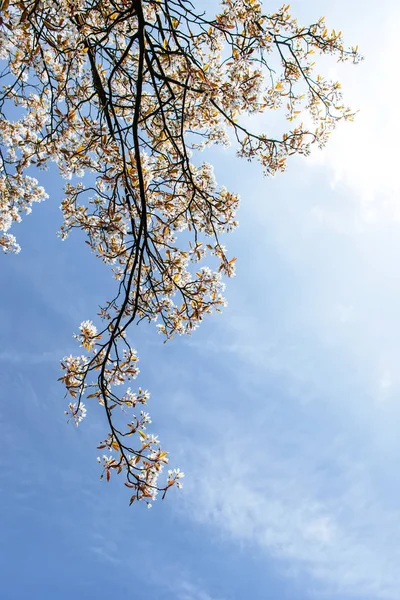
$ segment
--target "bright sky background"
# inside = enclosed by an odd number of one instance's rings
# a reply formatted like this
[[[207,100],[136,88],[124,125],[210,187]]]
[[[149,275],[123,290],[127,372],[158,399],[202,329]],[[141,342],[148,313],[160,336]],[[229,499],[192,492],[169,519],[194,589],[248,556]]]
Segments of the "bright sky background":
[[[65,423],[63,391],[58,382],[60,357],[77,351],[72,335],[83,319],[91,319],[112,288],[109,274],[76,238],[62,244],[55,234],[59,225],[60,183],[51,178],[44,182],[51,197],[13,230],[22,246],[21,255],[2,258],[1,334],[0,365],[2,376],[0,412],[2,443],[0,489],[1,595],[5,600],[86,599],[244,600],[379,599],[398,600],[400,585],[400,395],[400,214],[398,164],[398,72],[400,8],[390,0],[294,0],[291,12],[306,24],[325,14],[329,26],[342,31],[349,45],[358,44],[366,60],[359,66],[339,65],[332,74],[342,81],[346,101],[360,111],[355,124],[341,126],[323,152],[316,151],[309,160],[292,160],[286,174],[264,180],[257,166],[236,160],[231,153],[215,152],[217,179],[242,195],[241,228],[227,241],[231,254],[238,256],[237,277],[228,283],[229,306],[222,316],[209,319],[194,336],[163,345],[152,327],[142,326],[131,334],[141,360],[140,383],[151,391],[152,429],[170,452],[172,464],[186,471],[183,491],[174,491],[150,511],[140,506],[128,508],[128,492],[115,476],[110,484],[100,481],[96,445],[105,432],[101,409],[87,403],[88,416],[78,429]]]

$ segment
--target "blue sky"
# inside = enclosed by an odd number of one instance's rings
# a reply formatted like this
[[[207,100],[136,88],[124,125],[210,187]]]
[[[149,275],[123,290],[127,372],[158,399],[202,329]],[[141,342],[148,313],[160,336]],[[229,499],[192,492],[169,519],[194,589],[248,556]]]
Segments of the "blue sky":
[[[141,596],[182,600],[225,600],[398,599],[400,550],[399,422],[400,296],[400,208],[396,142],[399,131],[396,27],[400,14],[395,2],[327,1],[292,2],[292,12],[307,23],[325,13],[329,25],[342,30],[349,44],[358,44],[366,59],[359,67],[327,65],[342,82],[348,103],[360,109],[356,123],[338,128],[324,152],[317,151],[307,160],[292,160],[286,174],[264,180],[258,167],[235,159],[231,151],[212,154],[218,180],[241,194],[240,229],[226,240],[231,254],[238,257],[237,275],[227,286],[229,305],[223,315],[209,319],[191,338],[179,338],[164,346],[152,327],[142,325],[130,334],[140,356],[141,372],[138,382],[151,391],[152,426],[170,452],[172,466],[180,466],[186,473],[183,491],[175,491],[149,511],[139,506],[129,508],[127,492],[119,481],[100,482],[96,446],[105,431],[100,408],[88,404],[88,416],[78,429],[65,423],[63,390],[58,383],[60,357],[76,351],[72,335],[82,320],[92,318],[113,288],[109,274],[75,236],[63,244],[55,235],[60,223],[61,184],[51,176],[44,181],[50,198],[14,229],[23,252],[3,258],[0,363],[2,374],[0,417],[3,445],[0,460],[0,523],[2,596],[8,600],[118,597],[123,600]]]

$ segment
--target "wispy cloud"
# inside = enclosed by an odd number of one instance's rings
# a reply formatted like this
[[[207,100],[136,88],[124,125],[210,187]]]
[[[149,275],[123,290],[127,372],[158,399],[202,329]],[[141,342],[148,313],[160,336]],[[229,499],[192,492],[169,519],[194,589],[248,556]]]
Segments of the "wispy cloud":
[[[366,463],[345,455],[339,439],[333,440],[331,450],[318,457],[318,444],[310,443],[311,449],[303,444],[293,448],[299,455],[287,455],[289,439],[280,440],[260,428],[248,432],[246,424],[239,428],[232,427],[224,417],[224,422],[218,422],[221,430],[214,443],[200,446],[195,444],[185,451],[196,457],[190,467],[191,475],[188,481],[185,495],[187,512],[196,520],[208,524],[211,532],[223,534],[239,543],[247,543],[252,550],[257,547],[264,552],[265,560],[272,556],[282,560],[282,571],[303,578],[309,576],[325,593],[377,598],[397,599],[400,580],[398,569],[400,554],[398,544],[400,512],[385,505],[384,498],[375,492]]]
[[[17,351],[5,351],[0,353],[0,362],[29,365],[33,365],[47,363],[51,363],[53,364],[60,360],[60,353],[56,353],[55,351],[38,353],[36,354],[31,352]]]
[[[311,168],[317,164],[330,169],[331,184],[337,191],[341,186],[350,191],[354,205],[358,207],[358,217],[366,226],[377,221],[400,220],[398,161],[397,142],[400,132],[400,123],[396,100],[400,91],[400,81],[393,75],[397,68],[397,58],[400,48],[396,27],[399,19],[398,7],[387,1],[384,12],[388,18],[374,24],[374,35],[370,36],[370,29],[359,24],[358,30],[360,50],[365,53],[365,60],[355,71],[332,69],[332,77],[342,81],[346,101],[359,110],[354,123],[339,127],[323,152],[314,153],[306,164]],[[315,216],[321,219],[330,220],[332,225],[337,227],[344,226],[333,210],[321,212],[321,206],[319,211],[315,211]],[[367,8],[372,13],[380,8],[378,2],[372,1]],[[355,20],[349,24],[348,29],[357,29]],[[348,220],[349,212],[344,217]]]
[[[173,589],[175,596],[178,600],[224,600],[220,597],[212,596],[204,589],[190,581],[183,580],[177,582]]]
[[[184,493],[184,514],[208,527],[211,534],[247,547],[269,563],[271,558],[278,559],[283,575],[296,578],[314,588],[316,596],[351,597],[397,600],[400,578],[398,573],[400,524],[399,492],[395,477],[400,450],[397,439],[399,407],[397,402],[400,386],[393,360],[399,349],[393,346],[393,355],[378,343],[381,333],[374,315],[371,322],[354,304],[330,303],[330,309],[321,312],[321,298],[309,306],[294,332],[284,330],[285,310],[275,317],[281,324],[276,328],[271,320],[260,321],[261,308],[255,300],[252,305],[254,317],[229,313],[212,341],[191,341],[191,351],[202,357],[197,361],[208,375],[200,380],[201,400],[184,389],[175,400],[174,414],[180,414],[182,432],[188,432],[181,445],[182,453],[178,459],[178,448],[171,448],[172,455],[187,471]],[[381,325],[390,329],[391,316],[389,311]],[[218,380],[213,374],[213,364],[218,366]],[[263,287],[258,284],[258,290],[263,297]],[[217,358],[223,356],[224,364]]]

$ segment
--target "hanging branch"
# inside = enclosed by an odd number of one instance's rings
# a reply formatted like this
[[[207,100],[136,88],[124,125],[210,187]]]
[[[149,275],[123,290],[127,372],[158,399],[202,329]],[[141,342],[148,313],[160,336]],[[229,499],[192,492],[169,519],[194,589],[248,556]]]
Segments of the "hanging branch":
[[[220,237],[238,226],[235,217],[239,196],[217,185],[211,165],[196,158],[196,151],[210,145],[236,143],[239,156],[259,161],[267,175],[284,170],[288,155],[309,153],[311,144],[323,145],[338,120],[352,118],[352,112],[343,105],[339,84],[314,73],[314,54],[331,54],[340,61],[359,61],[357,48],[345,49],[340,33],[328,32],[323,19],[305,28],[299,25],[286,6],[267,16],[257,0],[223,0],[221,12],[212,19],[187,0],[2,0],[0,22],[3,89],[0,98],[0,244],[7,253],[20,251],[14,235],[8,233],[10,226],[48,196],[35,179],[25,173],[30,166],[42,169],[53,161],[67,182],[61,206],[63,217],[60,233],[64,240],[75,227],[85,232],[87,243],[96,256],[110,266],[117,284],[115,296],[100,309],[101,328],[84,320],[76,337],[87,354],[63,358],[61,379],[72,399],[67,412],[77,425],[87,413],[82,399],[95,398],[104,407],[109,433],[99,447],[106,450],[101,461],[107,480],[113,472],[124,472],[133,500],[150,501],[173,486],[181,486],[182,472],[169,470],[166,483],[160,485],[157,479],[168,459],[157,438],[145,432],[151,418],[142,410],[126,424],[125,412],[147,402],[148,391],[120,388],[138,376],[138,360],[127,336],[130,324],[143,320],[154,321],[167,340],[176,334],[191,333],[206,315],[225,307],[223,276],[234,276],[236,258],[229,258]],[[282,108],[290,124],[302,114],[311,127],[298,123],[277,137],[251,131],[244,117]],[[15,105],[23,115],[15,119]],[[203,265],[207,255],[213,268]]]

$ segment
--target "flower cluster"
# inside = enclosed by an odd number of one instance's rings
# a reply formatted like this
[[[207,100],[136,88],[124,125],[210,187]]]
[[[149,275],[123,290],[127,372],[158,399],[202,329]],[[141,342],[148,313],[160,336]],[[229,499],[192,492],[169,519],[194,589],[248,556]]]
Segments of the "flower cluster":
[[[66,416],[67,415],[74,420],[76,426],[80,425],[79,424],[83,419],[86,415],[87,411],[83,402],[80,402],[78,406],[77,403],[69,403],[68,408],[69,409],[65,411]]]
[[[80,328],[80,335],[75,336],[81,343],[82,347],[89,351],[95,347],[96,341],[99,337],[97,334],[97,329],[90,320],[88,320],[81,323]]]
[[[44,200],[47,196],[43,187],[39,186],[37,180],[29,176],[23,176],[18,173],[11,175],[0,175],[0,247],[7,253],[19,253],[20,247],[17,243],[14,235],[7,233],[13,223],[21,221],[23,214],[30,214],[33,204]],[[2,129],[0,120],[0,142],[6,146],[10,145],[9,154],[15,152],[15,146],[12,139],[8,139],[4,134],[4,126]]]
[[[129,386],[123,394],[117,397],[112,389],[117,385],[121,385],[136,378],[139,372],[138,365],[138,357],[136,351],[127,345],[121,353],[112,351],[109,340],[104,342],[95,325],[90,321],[83,321],[80,326],[80,335],[75,336],[77,340],[88,352],[87,356],[69,356],[64,358],[61,364],[64,373],[61,379],[67,390],[68,394],[74,398],[76,402],[70,402],[65,413],[78,425],[86,415],[86,409],[82,398],[95,399],[106,409],[111,430],[107,437],[98,447],[110,453],[97,458],[103,469],[101,476],[110,481],[112,473],[124,473],[126,478],[125,485],[133,491],[130,502],[141,499],[150,507],[160,491],[164,494],[173,486],[180,488],[183,475],[179,469],[168,471],[167,483],[159,485],[159,478],[168,460],[167,452],[163,451],[157,436],[146,432],[147,426],[152,423],[149,413],[142,409],[138,413],[130,415],[130,421],[123,426],[118,423],[113,411],[119,406],[124,416],[137,406],[145,406],[150,398],[149,392],[140,387],[135,392]],[[91,375],[99,371],[104,371],[103,375],[91,381]]]

